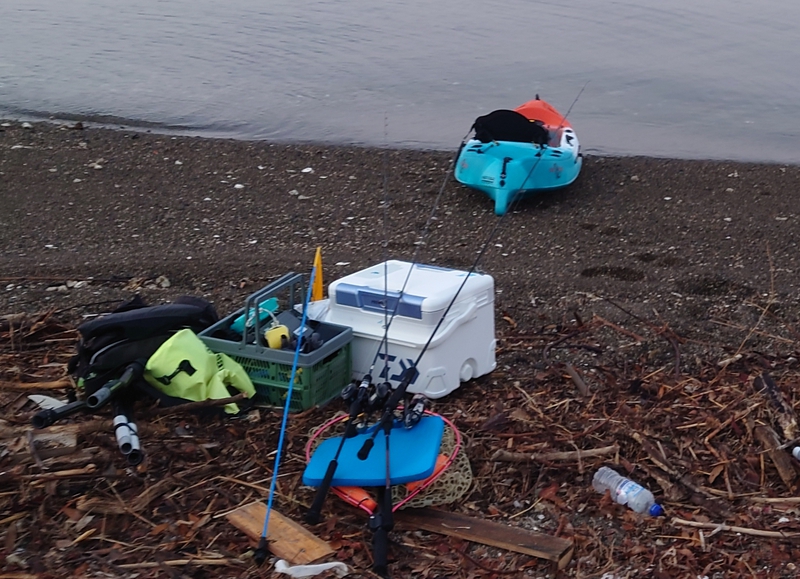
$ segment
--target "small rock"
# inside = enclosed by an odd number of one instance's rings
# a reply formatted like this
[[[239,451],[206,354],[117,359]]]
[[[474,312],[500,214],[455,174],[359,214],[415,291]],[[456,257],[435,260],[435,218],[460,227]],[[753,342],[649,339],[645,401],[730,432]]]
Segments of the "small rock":
[[[11,123],[5,122],[0,125],[0,126],[5,127],[11,127]]]
[[[27,122],[23,122],[20,126],[24,129],[32,129],[33,127],[33,125],[31,123]]]
[[[634,182],[638,182],[640,181],[640,177],[638,175],[634,175],[630,177],[630,180]]]
[[[78,148],[83,149],[88,149],[88,143],[84,141],[82,141],[77,144]]]
[[[171,283],[169,279],[165,276],[164,277],[163,275],[156,278],[155,283],[158,287],[166,289],[167,288],[171,287]]]
[[[310,174],[314,172],[313,168],[309,167],[307,167],[301,170],[302,173],[306,173]]]
[[[299,191],[295,189],[289,192],[289,195],[295,196],[299,196]]]
[[[246,187],[242,184],[238,183],[234,185],[235,190],[236,189],[243,189]]]
[[[82,179],[78,178],[74,178],[76,179],[73,179],[73,183],[78,183],[82,182]]]
[[[176,160],[174,164],[177,165],[183,165],[183,162],[179,160]]]

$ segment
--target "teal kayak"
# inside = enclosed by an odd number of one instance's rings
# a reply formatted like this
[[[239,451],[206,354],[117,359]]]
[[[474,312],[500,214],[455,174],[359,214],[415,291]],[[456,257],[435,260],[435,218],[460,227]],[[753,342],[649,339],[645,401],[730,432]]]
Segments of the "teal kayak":
[[[473,125],[475,135],[464,144],[458,156],[454,171],[456,180],[466,186],[484,193],[495,201],[495,213],[502,216],[514,202],[541,192],[565,187],[577,180],[582,164],[582,155],[576,134],[564,117],[538,97],[512,110],[501,109],[478,118]]]

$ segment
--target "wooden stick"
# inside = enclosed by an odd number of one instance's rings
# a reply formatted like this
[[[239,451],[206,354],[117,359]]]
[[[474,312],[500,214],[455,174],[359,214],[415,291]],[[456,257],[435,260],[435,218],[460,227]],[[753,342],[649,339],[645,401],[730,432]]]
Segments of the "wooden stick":
[[[39,382],[32,383],[10,382],[4,381],[0,382],[0,389],[5,390],[21,391],[40,390],[50,390],[72,388],[73,384],[70,378],[66,377],[55,381]]]
[[[220,399],[210,399],[154,409],[152,412],[153,415],[162,415],[181,412],[189,412],[200,409],[212,408],[240,402],[249,398],[245,393],[240,393],[234,396]]]
[[[567,362],[566,366],[566,370],[582,396],[586,397],[589,396],[589,389],[585,382],[579,374],[571,364]]]
[[[627,336],[633,339],[638,343],[642,343],[646,342],[646,338],[639,335],[634,332],[627,330],[614,323],[607,320],[596,314],[593,314],[593,319],[597,320],[603,325],[611,328],[622,334]]]
[[[716,532],[723,531],[734,532],[754,536],[774,538],[793,538],[800,537],[800,533],[786,533],[778,531],[769,531],[729,525],[722,523],[707,523],[685,520],[678,518],[673,518],[671,523],[701,529],[710,529]]]
[[[765,426],[756,426],[753,432],[754,436],[760,443],[769,456],[778,471],[780,477],[788,489],[792,492],[796,475],[792,461],[788,453],[784,450],[780,449],[780,441],[778,435],[771,427]]]
[[[606,447],[584,450],[529,454],[523,453],[516,453],[503,450],[498,450],[492,456],[490,460],[500,462],[522,462],[535,461],[542,462],[566,460],[579,460],[583,458],[602,456],[615,453],[619,451],[619,445],[606,446]]]
[[[23,480],[34,481],[41,481],[56,480],[91,474],[95,472],[97,468],[95,464],[89,464],[82,468],[62,470],[61,471],[19,476],[19,478]]]
[[[141,569],[156,568],[163,565],[168,566],[184,566],[188,565],[217,566],[244,565],[243,561],[236,559],[177,559],[160,562],[145,562],[125,564],[117,564],[116,566],[123,569]]]

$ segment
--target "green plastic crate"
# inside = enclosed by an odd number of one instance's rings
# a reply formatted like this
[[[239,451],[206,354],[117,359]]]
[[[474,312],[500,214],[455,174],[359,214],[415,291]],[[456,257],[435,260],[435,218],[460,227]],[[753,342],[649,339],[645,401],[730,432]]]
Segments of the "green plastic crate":
[[[248,297],[244,308],[235,312],[198,334],[201,340],[214,352],[224,353],[242,365],[254,384],[259,399],[271,405],[284,407],[295,355],[294,351],[270,349],[261,339],[257,339],[269,325],[269,318],[261,320],[255,315],[257,305],[272,297],[277,297],[281,311],[277,314],[279,321],[288,326],[290,333],[300,326],[301,316],[295,307],[305,296],[303,275],[290,273]],[[307,325],[323,338],[323,346],[311,352],[299,354],[292,395],[289,407],[290,411],[300,411],[324,404],[338,396],[351,379],[352,369],[351,348],[352,328],[345,326],[307,320]],[[230,336],[231,324],[243,314],[254,328],[239,338]]]
[[[351,344],[348,343],[334,353],[310,366],[298,366],[295,375],[295,381],[289,408],[292,413],[321,405],[339,396],[345,385],[349,382],[351,373]],[[292,366],[266,360],[236,355],[229,355],[242,365],[250,377],[261,400],[270,405],[283,407],[285,403]]]

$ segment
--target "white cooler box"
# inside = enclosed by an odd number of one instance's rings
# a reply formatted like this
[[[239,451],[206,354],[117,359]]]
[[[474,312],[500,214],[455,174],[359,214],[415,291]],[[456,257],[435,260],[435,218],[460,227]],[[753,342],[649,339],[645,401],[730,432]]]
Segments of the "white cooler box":
[[[410,393],[422,393],[431,398],[442,397],[459,387],[460,383],[490,372],[495,368],[494,281],[490,275],[472,273],[465,283],[467,272],[427,265],[390,260],[332,282],[329,286],[329,308],[325,316],[325,321],[353,328],[352,359],[354,378],[361,379],[368,371],[380,346],[372,377],[376,381],[389,381],[396,387],[405,369],[414,364],[459,288],[464,284],[444,321],[438,329],[418,365],[419,376],[408,387]],[[388,348],[383,344],[386,320],[391,320],[388,333]]]

